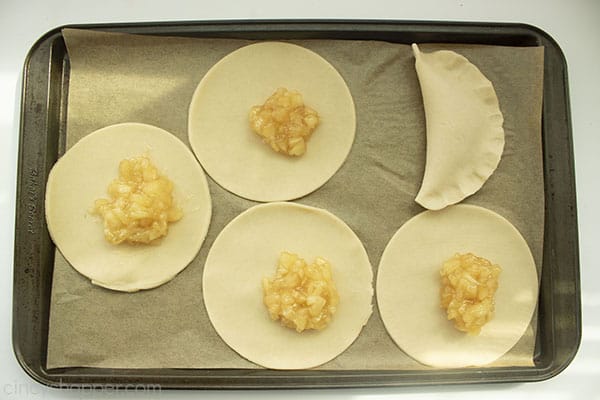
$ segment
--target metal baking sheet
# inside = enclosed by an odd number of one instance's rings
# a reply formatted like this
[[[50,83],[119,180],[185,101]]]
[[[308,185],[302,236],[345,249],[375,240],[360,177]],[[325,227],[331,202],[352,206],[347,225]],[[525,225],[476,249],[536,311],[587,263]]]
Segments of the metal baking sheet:
[[[544,258],[538,307],[538,333],[533,367],[510,367],[407,371],[373,370],[331,371],[313,370],[291,371],[225,369],[148,369],[78,368],[45,369],[54,246],[48,235],[44,217],[44,199],[47,174],[57,158],[65,136],[66,108],[69,83],[69,61],[60,27],[48,32],[32,48],[25,62],[22,97],[15,238],[13,311],[13,346],[19,362],[27,373],[44,384],[57,387],[69,387],[103,385],[158,385],[162,388],[282,388],[390,386],[488,382],[540,381],[556,375],[568,365],[576,353],[581,336],[581,319],[576,201],[566,62],[557,44],[545,33],[534,27],[520,24],[458,23],[390,21],[231,21],[227,22],[195,22],[87,25],[68,26],[74,28],[143,34],[215,38],[262,39],[331,39],[378,40],[408,44],[413,42],[464,43],[515,46],[544,46],[543,152],[544,156],[545,204]]]

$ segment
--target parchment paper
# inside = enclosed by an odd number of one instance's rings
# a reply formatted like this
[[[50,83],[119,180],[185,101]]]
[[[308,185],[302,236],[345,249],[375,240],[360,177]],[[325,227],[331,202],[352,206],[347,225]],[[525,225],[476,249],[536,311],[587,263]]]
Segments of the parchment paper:
[[[130,294],[116,292],[96,287],[70,267],[57,251],[54,269],[47,357],[47,368],[81,366],[137,368],[259,368],[233,352],[218,336],[209,322],[202,300],[201,283],[204,260],[216,236],[231,219],[255,203],[231,195],[209,179],[213,205],[213,216],[207,239],[195,260],[172,281],[156,289]],[[425,149],[425,125],[423,105],[410,46],[376,41],[305,40],[295,42],[318,53],[335,66],[348,83],[356,104],[357,126],[355,143],[346,162],[327,184],[297,202],[327,209],[345,220],[363,241],[376,273],[380,257],[386,244],[398,228],[411,217],[424,210],[414,201],[424,171]],[[107,125],[123,122],[143,122],[166,129],[187,143],[188,106],[194,90],[206,71],[224,55],[250,42],[238,40],[155,37],[73,30],[63,30],[71,65],[69,86],[66,148],[70,147],[83,136]],[[542,262],[544,202],[541,143],[541,120],[543,48],[519,48],[488,46],[448,46],[470,59],[494,84],[505,119],[506,145],[499,167],[479,192],[463,202],[489,208],[504,216],[518,228],[530,246],[540,274]],[[354,345],[320,369],[427,369],[403,353],[390,339],[381,321],[374,298],[374,313]],[[493,365],[532,365],[535,322],[516,347]],[[441,46],[423,44],[422,51],[428,51]]]

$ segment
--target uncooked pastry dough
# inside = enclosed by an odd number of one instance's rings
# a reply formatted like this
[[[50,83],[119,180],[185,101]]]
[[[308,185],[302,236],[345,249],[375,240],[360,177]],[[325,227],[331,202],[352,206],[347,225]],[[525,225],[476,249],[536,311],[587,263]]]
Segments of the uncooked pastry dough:
[[[49,174],[46,191],[45,207],[48,230],[57,247],[71,265],[95,284],[110,289],[129,292],[156,287],[170,280],[188,265],[196,255],[204,240],[211,219],[211,200],[204,172],[189,149],[172,134],[154,126],[136,123],[124,123],[103,128],[84,137],[65,153],[56,163]],[[174,183],[174,198],[183,211],[183,219],[169,225],[169,234],[157,245],[110,244],[104,239],[102,219],[89,213],[97,198],[105,198],[108,184],[117,177],[119,162],[124,159],[138,156],[144,153],[148,154],[158,169]]]
[[[455,205],[440,211],[426,211],[412,218],[401,227],[392,238],[383,253],[378,271],[377,286],[377,301],[382,319],[389,334],[401,349],[416,360],[429,366],[454,368],[485,365],[493,362],[513,347],[524,333],[530,322],[537,302],[538,282],[535,264],[528,246],[516,228],[500,215],[480,207],[468,205]],[[474,336],[458,331],[440,306],[440,269],[443,262],[457,253],[471,252],[501,266],[494,318],[482,327],[480,335]]]
[[[223,340],[240,355],[257,364],[271,369],[301,369],[315,367],[332,359],[341,353],[356,339],[372,312],[372,269],[366,252],[360,240],[346,224],[334,215],[324,210],[292,203],[270,203],[256,206],[242,213],[228,224],[218,236],[209,252],[204,269],[203,284],[204,300],[209,317],[214,327]],[[330,324],[323,331],[306,331],[300,334],[271,319],[263,301],[262,277],[273,276],[281,251],[289,251],[297,254],[308,261],[320,255],[331,263],[333,277],[339,293],[340,302]]]
[[[478,191],[498,166],[504,147],[503,115],[500,110],[498,100],[492,84],[477,68],[464,57],[452,51],[443,50],[430,53],[422,53],[414,43],[413,49],[416,60],[416,70],[421,88],[425,111],[427,136],[426,165],[422,184],[415,200],[425,208],[437,210],[458,202]]]
[[[229,54],[214,65],[201,81],[194,94],[190,105],[188,126],[190,143],[194,152],[207,173],[220,185],[234,194],[254,201],[270,201],[289,200],[301,197],[317,189],[329,180],[342,165],[352,146],[355,133],[355,111],[352,96],[344,80],[333,66],[314,52],[293,44],[277,42],[263,42],[243,47]],[[316,110],[320,117],[320,123],[307,145],[307,151],[301,158],[290,157],[273,152],[250,128],[248,116],[252,106],[263,104],[279,86],[302,93],[305,104]]]

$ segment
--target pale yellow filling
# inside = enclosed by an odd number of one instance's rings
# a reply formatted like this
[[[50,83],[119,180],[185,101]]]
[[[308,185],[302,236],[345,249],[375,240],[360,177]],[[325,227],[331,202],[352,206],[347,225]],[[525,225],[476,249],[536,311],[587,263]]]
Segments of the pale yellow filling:
[[[498,286],[498,280],[501,270],[500,266],[492,264],[489,260],[470,253],[465,254],[457,254],[444,263],[440,272],[442,283],[440,292],[441,300],[441,307],[446,309],[448,320],[454,320],[455,328],[473,335],[478,335],[483,325],[493,318],[495,306],[494,296]]]
[[[280,256],[275,276],[271,278],[263,278],[262,282],[264,295],[263,299],[271,318],[275,320],[280,320],[283,325],[301,332],[307,329],[323,330],[330,322],[339,302],[338,292],[334,283],[330,263],[318,256],[313,263],[309,264],[295,254],[282,252]]]
[[[319,123],[319,117],[316,111],[304,104],[302,95],[296,91],[290,91],[284,88],[279,88],[273,95],[269,97],[263,105],[252,107],[249,116],[249,120],[252,130],[260,136],[264,142],[270,146],[274,151],[286,154],[290,156],[302,156],[306,151],[306,143]]]
[[[109,184],[107,191],[110,199],[100,199],[96,200],[92,209],[92,213],[100,215],[103,219],[104,227],[104,235],[107,241],[113,244],[118,244],[123,242],[148,244],[168,234],[168,224],[177,221],[183,217],[183,211],[175,205],[173,197],[173,183],[166,177],[160,174],[147,155],[143,155],[135,158],[122,160],[119,165],[119,176]]]

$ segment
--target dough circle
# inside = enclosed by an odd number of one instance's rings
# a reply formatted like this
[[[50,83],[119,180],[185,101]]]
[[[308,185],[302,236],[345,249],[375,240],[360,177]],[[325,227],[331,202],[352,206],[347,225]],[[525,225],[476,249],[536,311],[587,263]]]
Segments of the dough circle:
[[[207,173],[223,188],[243,198],[262,202],[292,200],[313,192],[328,181],[343,164],[353,144],[356,124],[354,102],[345,81],[335,68],[319,55],[307,49],[293,44],[278,42],[262,42],[243,47],[229,54],[213,66],[200,82],[193,96],[189,110],[188,130],[191,147]],[[252,106],[264,103],[280,86],[292,90],[298,90],[303,96],[305,104],[316,110],[320,117],[320,123],[308,142],[306,153],[300,157],[290,157],[275,152],[252,131],[249,125],[248,115]]]
[[[206,178],[202,169],[189,149],[177,138],[165,130],[153,126],[137,123],[123,123],[102,128],[82,138],[57,161],[49,174],[46,191],[45,208],[48,230],[54,242],[67,261],[80,273],[90,279],[92,283],[110,289],[129,292],[156,287],[170,280],[188,265],[197,254],[205,238],[211,219],[211,200]],[[169,225],[169,232],[158,245],[109,244],[104,237],[101,217],[89,214],[96,198],[108,198],[107,190],[108,184],[118,176],[118,165],[121,160],[138,156],[144,153],[148,154],[161,173],[167,176],[174,184],[174,196],[184,215],[182,219]]]
[[[211,322],[222,339],[241,356],[261,366],[273,369],[302,369],[316,367],[338,356],[356,339],[372,313],[373,279],[372,267],[361,241],[345,223],[329,212],[321,209],[290,203],[270,203],[256,206],[245,211],[230,222],[218,236],[209,252],[204,269],[203,282],[204,301]],[[331,263],[334,280],[340,296],[340,302],[330,324],[322,331],[305,331],[300,334],[271,319],[263,302],[262,278],[274,275],[280,253],[286,250],[297,254],[308,262],[312,262],[316,256],[322,256]]]
[[[426,211],[417,215],[404,224],[391,239],[383,253],[378,270],[377,285],[377,301],[381,317],[388,332],[397,345],[406,353],[417,361],[429,366],[454,368],[486,365],[496,360],[513,347],[522,336],[530,323],[537,302],[538,280],[535,264],[528,246],[516,228],[500,215],[484,208],[468,205],[454,205],[440,211]],[[482,328],[480,335],[471,336],[459,331],[447,320],[445,311],[439,306],[440,270],[442,263],[457,253],[471,252],[500,265],[502,269],[496,294],[495,317]]]

